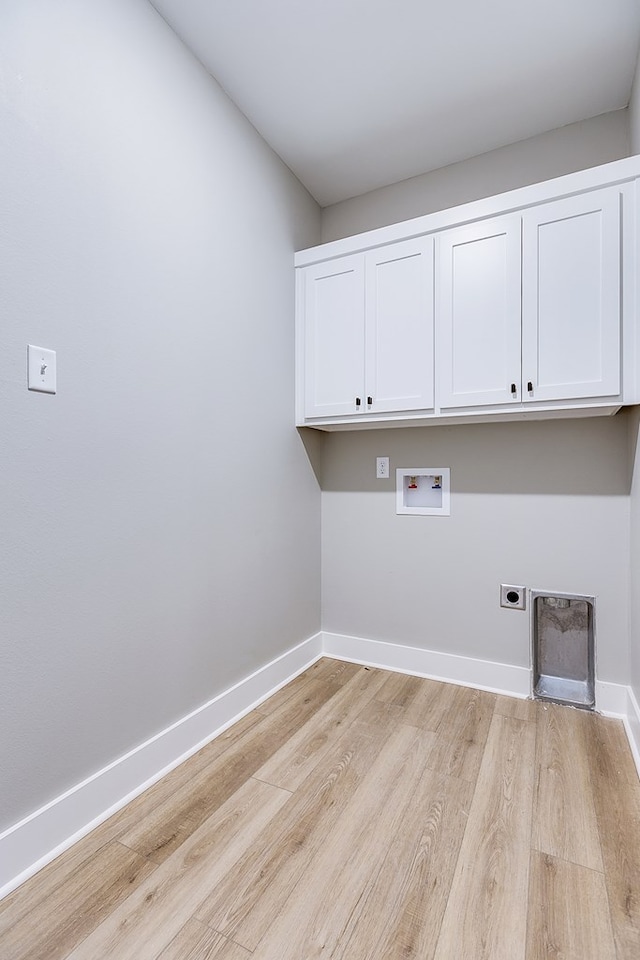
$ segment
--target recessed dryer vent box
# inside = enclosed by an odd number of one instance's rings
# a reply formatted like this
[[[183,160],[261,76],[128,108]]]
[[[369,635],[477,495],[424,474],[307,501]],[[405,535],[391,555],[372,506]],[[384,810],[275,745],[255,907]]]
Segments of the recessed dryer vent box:
[[[396,470],[397,497],[396,504],[396,514],[433,516],[450,516],[450,469],[439,467],[424,467],[422,468],[401,468]]]

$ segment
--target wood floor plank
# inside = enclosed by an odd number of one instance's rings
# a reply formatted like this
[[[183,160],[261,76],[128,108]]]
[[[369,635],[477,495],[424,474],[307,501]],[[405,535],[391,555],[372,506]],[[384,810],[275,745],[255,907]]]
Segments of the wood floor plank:
[[[543,705],[538,701],[507,696],[497,695],[496,700],[495,712],[503,716],[508,717],[536,722],[538,709],[543,709]]]
[[[597,872],[534,850],[532,854],[529,901],[526,960],[548,960],[555,957],[564,960],[616,960],[616,952],[611,925],[604,876]]]
[[[165,801],[147,812],[145,818],[119,836],[123,843],[157,863],[161,863],[169,856],[275,752],[342,687],[322,681],[311,681],[303,689],[300,696],[285,702],[282,707],[264,717],[238,741],[200,773],[171,794]]]
[[[346,725],[356,719],[358,714],[375,695],[385,681],[384,675],[379,671],[370,671],[360,667],[331,699],[320,707],[310,719],[275,753],[254,773],[257,778],[292,791],[296,789],[330,750],[335,742],[342,736]]]
[[[274,819],[269,829],[235,866],[202,904],[195,916],[232,939],[253,950],[298,884],[303,881],[305,872],[326,841],[326,837],[367,777],[387,739],[396,725],[394,714],[383,714],[374,725],[359,719],[345,730],[341,739],[307,779],[298,791]]]
[[[70,960],[137,960],[158,955],[167,947],[198,908],[202,901],[250,846],[254,843],[276,813],[292,797],[288,792],[256,780],[249,780],[221,807],[185,841],[183,845],[125,900],[87,939],[68,955]]]
[[[391,842],[407,813],[410,801],[425,766],[430,747],[430,734],[401,725],[391,735],[378,755],[367,777],[326,837],[323,845],[306,872],[301,883],[297,886],[254,951],[254,960],[282,960],[284,948],[288,957],[309,960],[331,957],[371,877],[377,875]]]
[[[368,725],[373,726],[379,723],[385,724],[389,721],[394,721],[399,724],[403,722],[404,711],[402,707],[392,704],[384,703],[374,698],[368,702],[359,710],[357,720]]]
[[[69,876],[76,873],[108,843],[112,841],[113,836],[96,838],[96,830],[79,841],[19,887],[0,901],[0,931],[5,931],[34,909],[43,901],[49,897],[66,881]]]
[[[325,660],[216,739],[0,903],[0,960],[293,960],[584,960],[640,960],[640,784],[621,723],[588,712],[497,696],[437,682]],[[267,772],[294,791],[257,779]]]
[[[435,953],[436,960],[522,960],[525,954],[530,840],[535,760],[535,724],[495,715],[492,720],[482,764]]]
[[[311,679],[322,680],[326,682],[343,684],[348,682],[362,669],[361,665],[354,663],[328,657],[323,657],[310,667],[307,672]]]
[[[417,677],[400,673],[387,673],[386,678],[381,688],[376,694],[376,698],[382,702],[391,704],[405,708],[413,701],[418,694],[423,683],[422,679]]]
[[[143,809],[147,800],[149,806],[156,806],[166,796],[191,780],[216,759],[233,746],[240,742],[249,731],[263,718],[257,711],[253,711],[236,722],[165,776],[146,793],[135,799]]]
[[[253,712],[240,720],[213,740],[198,752],[140,795],[45,867],[36,875],[0,902],[0,929],[7,929],[27,913],[31,913],[39,903],[47,898],[70,877],[80,871],[91,858],[97,856],[101,849],[142,821],[150,810],[156,809],[185,784],[236,743],[261,719],[261,715]]]
[[[298,697],[303,696],[305,691],[313,682],[312,678],[309,674],[309,670],[306,670],[284,686],[274,694],[260,704],[255,710],[262,715],[269,715],[279,710],[287,703]]]
[[[432,960],[452,881],[473,795],[473,784],[437,774],[428,769],[423,774],[409,805],[403,827],[396,835],[378,874],[371,878],[339,942],[331,955],[331,960]]]
[[[130,836],[133,831],[140,829],[140,824],[147,821],[150,812],[165,808],[166,803],[173,804],[179,792],[189,791],[193,783],[207,777],[213,763],[223,758],[227,751],[233,748],[242,749],[245,738],[263,718],[261,714],[254,711],[238,721],[192,756],[167,774],[162,779],[136,798],[97,829],[98,835],[102,832],[118,838]]]
[[[441,723],[455,701],[457,686],[427,679],[422,681],[416,695],[405,709],[404,722],[422,729],[437,732]]]
[[[360,668],[360,666],[349,662],[323,657],[308,668],[257,707],[257,711],[262,714],[271,714],[280,708],[294,697],[299,697],[312,681],[322,681],[335,685],[341,685],[349,681]]]
[[[156,869],[155,865],[113,840],[101,849],[75,872],[70,875],[44,899],[38,895],[34,901],[24,893],[27,908],[16,922],[8,923],[9,913],[0,918],[0,957],[12,960],[61,960],[99,926],[102,921]]]
[[[194,919],[190,919],[166,948],[154,960],[250,960],[251,956],[250,952],[217,933],[210,928]]]
[[[536,787],[533,823],[532,844],[539,851],[602,872],[603,866],[593,796],[585,736],[585,723],[589,719],[583,711],[548,703],[539,711],[537,724]]]
[[[587,714],[585,727],[595,807],[603,861],[606,885],[618,960],[636,960],[640,955],[640,786],[621,722]]]
[[[482,691],[459,686],[454,688],[449,705],[438,727],[436,743],[428,764],[432,770],[450,776],[475,782],[482,759],[488,733],[495,706],[495,695]]]

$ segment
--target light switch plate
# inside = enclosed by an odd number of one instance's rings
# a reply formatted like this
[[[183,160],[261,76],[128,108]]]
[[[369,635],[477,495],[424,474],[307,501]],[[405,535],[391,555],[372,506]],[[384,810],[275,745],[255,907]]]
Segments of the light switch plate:
[[[55,351],[28,344],[28,389],[33,391],[44,392],[52,394],[56,394],[56,355]]]

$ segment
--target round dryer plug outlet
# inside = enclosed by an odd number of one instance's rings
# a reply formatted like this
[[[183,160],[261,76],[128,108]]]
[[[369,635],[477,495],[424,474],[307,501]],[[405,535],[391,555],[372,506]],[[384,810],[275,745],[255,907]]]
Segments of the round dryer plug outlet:
[[[500,604],[502,607],[520,610],[525,610],[526,606],[526,587],[520,586],[500,584]]]

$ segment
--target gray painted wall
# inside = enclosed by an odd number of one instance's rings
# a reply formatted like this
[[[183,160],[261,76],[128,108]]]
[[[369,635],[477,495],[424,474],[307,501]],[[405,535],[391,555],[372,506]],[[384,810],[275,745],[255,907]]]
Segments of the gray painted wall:
[[[293,250],[319,241],[319,211],[315,203],[145,0],[4,0],[0,14],[0,170],[0,312],[0,450],[0,592],[1,830],[320,628],[320,492],[301,439],[293,426]],[[59,393],[55,397],[26,392],[26,343],[57,349]]]
[[[499,608],[499,583],[596,596],[598,678],[628,684],[629,474],[627,414],[611,418],[430,427],[329,434],[323,445],[323,629],[343,633],[522,666],[529,664],[529,614]],[[452,500],[450,518],[397,516],[395,512],[395,480],[375,480],[375,456],[391,457],[392,478],[396,467],[451,467]]]
[[[635,75],[631,93],[631,97],[628,108],[629,114],[630,142],[630,151],[631,155],[640,154],[640,50],[639,52]]]
[[[630,501],[630,554],[631,558],[630,581],[630,606],[631,610],[630,623],[630,682],[637,700],[640,704],[640,408],[636,407],[629,416],[629,453],[630,461],[633,465],[633,478]]]
[[[322,242],[330,241],[502,192],[622,158],[630,155],[628,110],[620,110],[567,126],[371,192],[325,208],[322,214]],[[636,134],[640,138],[640,123]]]
[[[631,683],[637,700],[640,704],[640,454],[639,441],[640,417],[637,415],[630,419],[630,439],[631,455],[635,463],[631,501],[631,608],[630,635]],[[629,106],[631,154],[640,154],[640,53]]]

